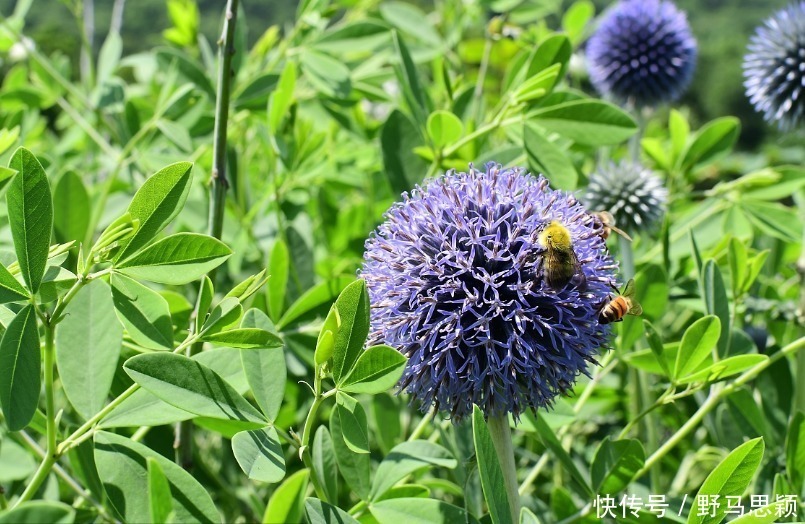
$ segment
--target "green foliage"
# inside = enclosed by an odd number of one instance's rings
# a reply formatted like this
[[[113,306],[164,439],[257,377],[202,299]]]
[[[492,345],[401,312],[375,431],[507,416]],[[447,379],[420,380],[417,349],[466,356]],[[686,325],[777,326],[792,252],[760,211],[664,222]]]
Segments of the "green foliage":
[[[581,0],[412,3],[316,1],[241,4],[232,34],[234,55],[214,56],[222,21],[220,3],[190,0],[137,3],[150,27],[137,27],[128,4],[122,28],[110,27],[111,3],[96,2],[95,44],[91,48],[64,28],[39,36],[51,16],[80,28],[87,2],[20,1],[0,23],[0,162],[0,192],[6,192],[0,226],[0,522],[277,522],[352,523],[512,522],[520,505],[520,523],[597,522],[595,497],[666,494],[674,515],[687,494],[683,515],[622,517],[624,522],[725,522],[724,497],[771,496],[764,507],[729,521],[741,524],[801,520],[763,515],[785,509],[775,496],[803,494],[805,434],[800,273],[805,195],[802,145],[795,133],[756,153],[739,149],[757,138],[757,121],[721,110],[736,105],[719,76],[736,56],[714,66],[714,56],[746,36],[732,28],[721,49],[700,32],[699,89],[676,106],[643,115],[595,97],[575,64],[606,3]],[[480,411],[457,425],[434,411],[419,413],[399,387],[408,359],[374,330],[366,283],[359,278],[365,242],[388,208],[428,178],[492,161],[545,174],[552,186],[584,195],[590,175],[603,161],[638,160],[659,175],[670,193],[663,227],[633,235],[633,242],[607,240],[623,281],[634,277],[644,318],[626,317],[568,398],[557,398],[552,410],[524,411],[506,444],[515,450],[513,467],[500,458],[501,420],[486,420]],[[713,7],[681,0],[695,29],[711,23],[700,15]],[[700,515],[697,495],[723,498],[713,516]],[[741,21],[767,10],[741,2]],[[512,475],[520,483],[518,504],[507,481]],[[224,200],[215,200],[225,173]],[[22,37],[34,35],[35,45],[22,46]]]

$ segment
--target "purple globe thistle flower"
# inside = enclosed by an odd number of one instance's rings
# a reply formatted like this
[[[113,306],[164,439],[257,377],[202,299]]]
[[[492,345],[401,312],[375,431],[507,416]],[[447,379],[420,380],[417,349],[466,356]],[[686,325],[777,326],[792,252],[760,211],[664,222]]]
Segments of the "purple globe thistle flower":
[[[450,172],[415,189],[386,213],[386,220],[367,241],[362,276],[366,282],[372,307],[370,343],[386,343],[410,358],[400,384],[425,411],[433,404],[457,421],[471,412],[474,403],[488,416],[518,415],[526,409],[552,405],[553,398],[567,391],[609,339],[610,326],[598,323],[598,310],[614,286],[616,265],[610,257],[593,217],[568,193],[549,189],[547,179],[531,177],[521,168],[505,169],[491,162],[483,172],[470,167],[469,173]],[[554,219],[568,228],[586,283],[569,283],[557,291],[546,284],[541,263],[546,253],[537,236]]]
[[[800,1],[792,4],[776,13],[764,22],[756,31],[750,42],[743,66],[747,95],[757,111],[763,113],[765,119],[770,122],[777,122],[781,129],[789,129],[797,126],[802,121],[805,108],[803,101],[805,94],[805,1]]]
[[[591,82],[600,93],[610,96],[622,103],[628,103],[638,107],[653,106],[676,99],[689,85],[694,72],[697,54],[697,45],[684,13],[678,10],[672,2],[665,0],[622,0],[608,12],[587,44],[587,54]]]
[[[606,211],[612,214],[618,227],[628,232],[649,231],[658,225],[664,214],[668,193],[661,179],[651,170],[631,161],[624,161],[618,164],[612,163],[602,166],[590,176],[588,186],[582,200],[590,211]]]

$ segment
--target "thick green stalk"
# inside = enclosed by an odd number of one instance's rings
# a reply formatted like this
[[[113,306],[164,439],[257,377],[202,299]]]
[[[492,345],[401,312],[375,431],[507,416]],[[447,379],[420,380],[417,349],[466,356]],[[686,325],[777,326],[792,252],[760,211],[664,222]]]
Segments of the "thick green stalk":
[[[501,415],[494,417],[489,417],[487,423],[504,478],[504,483],[512,515],[512,522],[519,522],[520,506],[520,498],[517,479],[511,431],[509,424],[508,415]]]
[[[232,65],[232,58],[235,52],[234,41],[238,4],[238,0],[227,0],[222,34],[218,42],[218,69],[215,116],[213,136],[213,163],[210,190],[210,202],[207,227],[209,235],[221,240],[222,235],[227,192],[229,185],[226,169],[227,132],[229,113],[231,82],[233,76]],[[193,421],[185,421],[178,424],[174,446],[176,450],[176,462],[189,471],[193,467],[194,457],[192,445]],[[188,357],[201,351],[201,343],[188,348]],[[216,268],[207,273],[211,281],[215,283]],[[197,310],[194,316],[199,315]]]

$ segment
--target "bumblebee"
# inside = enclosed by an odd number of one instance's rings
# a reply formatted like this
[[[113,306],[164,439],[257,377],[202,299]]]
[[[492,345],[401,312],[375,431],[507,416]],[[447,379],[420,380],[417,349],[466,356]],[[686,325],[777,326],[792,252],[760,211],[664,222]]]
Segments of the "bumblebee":
[[[632,242],[632,238],[622,230],[615,226],[616,222],[612,214],[607,211],[598,211],[591,214],[601,223],[602,227],[601,237],[605,240],[608,238],[613,231],[627,240]]]
[[[554,220],[549,223],[540,233],[538,237],[538,243],[547,250],[542,259],[542,268],[545,281],[553,290],[559,290],[563,288],[572,280],[579,280],[583,282],[584,278],[578,258],[573,248],[570,231],[558,221]]]
[[[605,324],[622,321],[623,317],[628,314],[638,316],[642,314],[642,308],[638,302],[634,299],[635,291],[634,279],[630,279],[622,292],[604,303],[599,314],[599,324]]]

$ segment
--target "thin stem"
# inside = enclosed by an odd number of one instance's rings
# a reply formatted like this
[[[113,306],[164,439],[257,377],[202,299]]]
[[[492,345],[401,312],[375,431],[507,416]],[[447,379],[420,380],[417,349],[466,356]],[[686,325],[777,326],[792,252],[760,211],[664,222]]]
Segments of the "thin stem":
[[[47,455],[40,464],[40,465],[33,477],[20,497],[14,504],[15,508],[24,502],[28,501],[35,495],[39,488],[46,479],[55,463],[55,459],[52,455]]]
[[[519,522],[520,506],[520,496],[518,490],[518,486],[511,431],[507,414],[488,418],[488,426],[504,478],[504,483],[512,515],[512,522]]]
[[[796,353],[805,347],[805,337],[802,337],[783,348],[769,358],[743,373],[734,381],[724,387],[714,386],[706,400],[686,423],[656,451],[647,459],[643,468],[636,474],[635,479],[640,477],[646,473],[696,427],[713,408],[717,406],[720,401],[736,391],[740,387],[757,377],[762,372],[770,366],[781,359]]]
[[[44,370],[44,374],[46,405],[46,415],[47,455],[55,458],[56,450],[56,440],[57,434],[55,405],[54,398],[54,368],[55,364],[54,329],[53,325],[45,325]]]
[[[318,497],[328,503],[330,499],[325,491],[319,483],[313,466],[309,443],[317,413],[321,405],[328,397],[336,393],[335,389],[328,392],[323,395],[319,395],[319,388],[317,383],[316,392],[317,395],[309,411],[304,424],[301,441],[301,445],[299,449],[299,454],[305,466],[310,472],[310,480]]]
[[[218,67],[216,101],[213,137],[213,162],[210,191],[210,203],[207,228],[209,235],[217,239],[222,237],[227,190],[230,184],[226,174],[227,150],[227,133],[229,114],[231,79],[234,75],[232,68],[232,58],[236,51],[234,45],[235,28],[237,19],[238,0],[227,0],[224,23],[221,36],[218,42]],[[177,451],[177,462],[186,469],[192,469],[194,461],[193,444],[193,426],[191,421],[182,421],[178,426],[174,445]],[[201,344],[189,348],[188,357],[201,350]],[[207,275],[214,284],[216,277],[216,269],[212,269]]]
[[[426,413],[407,439],[409,441],[416,440],[424,431],[431,423],[433,419],[436,412],[436,408],[432,408]]]
[[[800,255],[797,262],[797,270],[799,274],[800,284],[800,290],[799,303],[797,313],[798,323],[800,327],[800,336],[805,336],[805,231],[803,231],[803,236]],[[796,379],[796,391],[794,407],[794,414],[798,411],[805,411],[805,352],[800,352],[797,356]],[[797,200],[802,221],[805,221],[805,192],[799,192]]]

